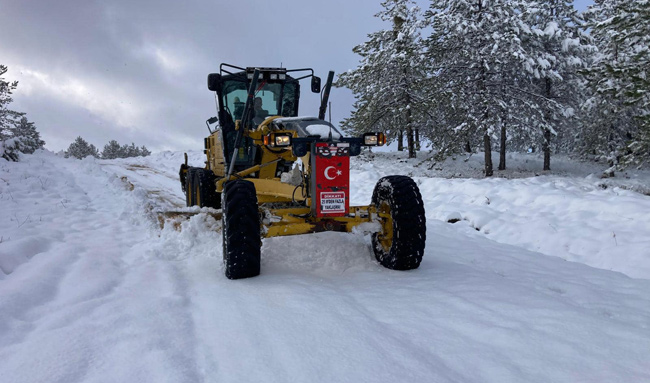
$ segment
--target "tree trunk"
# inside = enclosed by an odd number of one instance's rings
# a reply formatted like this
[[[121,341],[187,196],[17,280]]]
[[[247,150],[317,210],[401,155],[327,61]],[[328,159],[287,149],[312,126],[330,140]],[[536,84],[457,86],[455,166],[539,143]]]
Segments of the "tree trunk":
[[[506,124],[502,123],[501,129],[500,144],[500,154],[498,170],[505,170],[506,168]]]
[[[466,141],[465,146],[464,148],[467,153],[472,153],[472,149],[469,141],[470,140]]]
[[[543,134],[543,149],[544,159],[543,170],[545,171],[550,170],[550,152],[551,130],[545,126]],[[552,83],[550,79],[546,77],[545,81],[545,85],[546,97],[551,100],[552,97]],[[545,113],[546,124],[550,124],[551,120],[551,114],[547,105]]]
[[[415,129],[415,147],[416,151],[419,151],[421,149],[419,133],[419,129]]]
[[[411,110],[409,107],[406,111],[407,136],[408,152],[409,153],[408,158],[416,158],[416,155],[414,139],[414,134],[412,126],[412,121]],[[410,98],[407,97],[407,105],[410,105]]]
[[[398,151],[402,151],[404,150],[403,139],[403,130],[399,130],[398,133]]]
[[[544,158],[543,169],[544,171],[551,170],[550,167],[550,148],[551,132],[549,129],[545,129],[544,132],[543,148]]]
[[[408,153],[409,153],[408,157],[411,158],[416,158],[416,154],[414,142],[414,134],[413,130],[409,124],[407,127],[407,141]]]
[[[486,130],[484,136],[484,140],[485,162],[485,176],[488,177],[493,175],[493,165],[491,155],[491,140],[489,135]]]

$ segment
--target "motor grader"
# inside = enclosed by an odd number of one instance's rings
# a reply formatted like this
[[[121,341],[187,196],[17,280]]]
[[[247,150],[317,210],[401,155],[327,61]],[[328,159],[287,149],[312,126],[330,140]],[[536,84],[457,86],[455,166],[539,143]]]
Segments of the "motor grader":
[[[256,276],[260,274],[261,238],[295,235],[327,231],[350,232],[355,230],[372,233],[372,247],[377,261],[386,268],[405,270],[418,268],[423,256],[426,231],[424,209],[420,192],[415,182],[410,177],[395,175],[381,178],[375,186],[370,206],[350,206],[350,157],[360,155],[363,146],[380,146],[386,142],[383,133],[367,133],[359,137],[344,137],[338,129],[324,119],[334,73],[329,72],[325,87],[321,90],[321,81],[311,68],[300,69],[239,67],[228,64],[221,64],[219,73],[208,74],[208,89],[216,93],[218,116],[205,121],[211,134],[204,141],[206,159],[204,167],[189,167],[186,159],[180,170],[180,178],[187,205],[221,209],[224,269],[227,279],[238,279]],[[322,94],[318,117],[299,117],[300,80],[311,78],[311,92]]]

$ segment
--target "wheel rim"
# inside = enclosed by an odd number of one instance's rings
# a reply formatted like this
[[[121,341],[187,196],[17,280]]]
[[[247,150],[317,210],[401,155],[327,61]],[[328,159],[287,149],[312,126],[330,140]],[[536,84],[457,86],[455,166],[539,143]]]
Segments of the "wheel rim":
[[[393,223],[390,206],[386,201],[382,201],[378,208],[378,214],[382,222],[382,231],[377,234],[377,239],[382,248],[383,248],[384,252],[388,253],[392,247],[393,239]]]

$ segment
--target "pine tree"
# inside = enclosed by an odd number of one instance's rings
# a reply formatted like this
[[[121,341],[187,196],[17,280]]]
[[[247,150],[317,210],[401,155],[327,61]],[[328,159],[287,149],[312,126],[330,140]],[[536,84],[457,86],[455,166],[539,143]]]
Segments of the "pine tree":
[[[108,144],[105,145],[101,154],[101,158],[104,159],[111,159],[120,158],[121,152],[121,147],[119,143],[115,140],[111,140]]]
[[[34,122],[29,122],[26,117],[23,116],[18,123],[16,123],[15,127],[10,130],[14,138],[15,137],[21,137],[22,144],[21,146],[21,150],[23,153],[32,154],[35,150],[42,149],[45,143],[40,137],[40,133],[36,129]]]
[[[522,34],[531,33],[526,29],[523,13],[527,9],[521,0],[432,0],[430,9],[426,14],[434,30],[428,40],[429,54],[434,64],[431,72],[436,74],[435,92],[449,98],[443,114],[456,124],[451,128],[458,139],[457,144],[474,142],[479,136],[483,143],[483,150],[485,154],[485,176],[493,175],[493,168],[491,155],[492,145],[491,140],[507,121],[514,87],[525,79],[514,80],[512,76],[520,69],[529,58],[528,53],[522,45]]]
[[[128,148],[127,153],[127,157],[136,157],[141,155],[139,147],[135,146],[135,145],[132,141],[132,143]]]
[[[422,58],[422,48],[420,32],[422,22],[420,9],[410,0],[386,0],[381,3],[383,10],[374,16],[391,23],[391,29],[383,30],[368,35],[368,41],[354,48],[353,52],[361,56],[360,64],[357,68],[341,74],[336,81],[335,86],[351,88],[357,99],[351,117],[342,121],[342,127],[347,131],[354,134],[380,129],[393,138],[401,137],[402,132],[406,133],[409,158],[416,157],[415,130],[422,124],[426,101],[422,94],[421,84],[426,77],[426,73]]]
[[[568,1],[561,0],[539,1],[513,0],[433,0],[430,9],[426,14],[434,31],[427,41],[434,79],[432,88],[436,96],[443,95],[447,100],[438,113],[449,124],[455,138],[448,140],[448,144],[464,145],[471,148],[477,140],[482,140],[485,154],[485,175],[493,175],[491,154],[493,138],[500,136],[500,169],[505,169],[505,144],[513,140],[520,148],[525,142],[527,147],[535,137],[544,136],[546,153],[550,155],[550,134],[556,131],[558,124],[572,111],[562,97],[568,94],[564,80],[572,68],[581,63],[575,47],[582,47],[578,27],[578,20]]]
[[[5,159],[11,161],[17,161],[19,154],[23,148],[22,138],[14,136],[11,130],[13,125],[16,123],[16,119],[24,114],[8,109],[8,106],[13,100],[11,96],[12,92],[17,88],[18,82],[16,81],[11,82],[7,81],[2,77],[8,70],[6,66],[0,64],[0,156]]]
[[[558,137],[563,127],[579,106],[581,89],[578,79],[578,71],[586,66],[588,54],[594,50],[587,38],[582,32],[584,22],[572,5],[572,0],[545,0],[532,2],[529,7],[535,10],[527,12],[527,20],[533,32],[525,42],[534,59],[526,67],[535,76],[529,94],[534,98],[539,112],[532,115],[532,121],[541,133],[541,144],[544,157],[543,170],[550,170],[551,142],[553,136]]]
[[[133,143],[130,145],[120,145],[116,140],[112,140],[107,144],[105,145],[101,155],[103,159],[128,158],[128,157],[147,156],[152,153],[145,147],[147,146],[138,147]]]
[[[126,158],[130,157],[129,149],[129,145],[125,144],[121,146],[120,150],[120,154],[119,158]]]
[[[587,115],[592,118],[586,123],[592,146],[587,148],[595,152],[607,155],[614,164],[620,159],[621,165],[650,161],[650,72],[650,3],[646,0],[641,0],[632,2],[623,0],[596,0],[594,5],[586,12],[595,42],[599,50],[591,67],[585,73],[594,94],[587,104]]]
[[[72,157],[79,159],[82,159],[88,156],[92,156],[98,159],[99,155],[99,151],[94,145],[87,142],[79,136],[75,140],[69,147],[65,152],[65,158]]]
[[[0,64],[0,140],[3,134],[7,136],[6,130],[12,126],[17,118],[22,116],[22,113],[16,112],[9,109],[7,107],[13,100],[11,96],[13,91],[17,88],[18,81],[8,82],[2,76],[9,70],[6,66]]]

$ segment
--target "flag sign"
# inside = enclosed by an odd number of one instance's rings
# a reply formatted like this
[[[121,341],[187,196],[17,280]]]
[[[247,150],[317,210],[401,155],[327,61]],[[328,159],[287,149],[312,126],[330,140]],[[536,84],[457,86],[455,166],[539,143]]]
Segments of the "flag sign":
[[[349,151],[349,143],[342,143],[332,144],[320,142],[313,144],[312,150],[311,161],[312,172],[315,176],[315,181],[312,187],[312,210],[317,217],[337,217],[346,215],[349,208],[349,170],[350,166]]]

